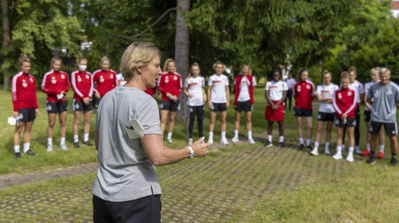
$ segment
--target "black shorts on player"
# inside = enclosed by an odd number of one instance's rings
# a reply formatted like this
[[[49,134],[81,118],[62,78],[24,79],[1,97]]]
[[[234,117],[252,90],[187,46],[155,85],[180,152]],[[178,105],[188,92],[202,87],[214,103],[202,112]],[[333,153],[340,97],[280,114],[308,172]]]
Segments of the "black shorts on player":
[[[253,111],[253,106],[250,101],[250,100],[243,102],[239,102],[239,100],[234,108],[236,110],[240,112],[245,111],[243,112]]]
[[[344,123],[344,121],[340,118],[335,118],[334,122],[335,124],[335,126],[340,127],[355,127],[356,125],[356,118],[348,118],[346,119],[346,123]]]
[[[294,116],[299,117],[312,117],[313,115],[313,110],[311,109],[302,109],[295,107],[294,108]]]
[[[79,101],[75,100],[73,102],[73,111],[92,111],[92,109],[93,111],[92,102],[91,99],[88,105],[86,105],[82,102],[84,101]]]
[[[19,110],[18,121],[23,122],[27,122],[35,120],[36,116],[35,108],[31,108],[25,109],[20,108]]]
[[[370,128],[369,132],[374,135],[378,135],[380,131],[382,125],[384,125],[385,131],[388,136],[394,136],[398,135],[397,124],[397,122],[391,123],[384,123],[380,122],[370,121]]]
[[[371,114],[371,111],[369,111],[365,110],[364,113],[364,121],[369,122],[370,122],[371,118],[370,120],[371,115],[370,117]]]
[[[59,103],[55,102],[47,101],[46,105],[46,109],[48,113],[59,113],[63,112],[68,111],[68,101],[58,102]]]
[[[222,111],[226,111],[227,110],[226,103],[212,103],[212,106],[210,110],[214,112]]]
[[[179,101],[178,99],[175,103],[175,101],[166,101],[162,100],[160,106],[160,110],[177,111],[181,110],[180,109],[180,106]]]
[[[318,121],[327,122],[333,122],[335,117],[335,113],[331,113],[319,112],[318,117],[317,115],[317,119]]]
[[[93,107],[96,109],[98,109],[98,107],[102,98],[103,97],[99,98],[95,96],[93,96],[92,101]]]

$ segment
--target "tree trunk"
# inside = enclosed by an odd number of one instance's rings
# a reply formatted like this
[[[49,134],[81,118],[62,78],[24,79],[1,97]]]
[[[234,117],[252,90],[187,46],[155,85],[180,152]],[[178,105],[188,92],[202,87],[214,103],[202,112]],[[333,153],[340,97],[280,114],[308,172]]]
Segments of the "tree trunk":
[[[2,22],[3,28],[3,41],[2,46],[3,48],[9,45],[10,41],[10,30],[9,26],[8,7],[8,1],[6,0],[2,0],[2,18],[3,24]],[[8,66],[6,69],[5,67],[3,71],[4,81],[4,89],[7,89],[9,84],[9,75]],[[5,54],[5,57],[3,63],[8,64],[8,58]]]
[[[175,56],[176,66],[177,72],[181,74],[182,80],[184,84],[184,82],[188,73],[189,53],[189,30],[183,17],[181,14],[183,12],[190,12],[190,0],[177,0],[176,26],[175,47]],[[182,92],[179,97],[179,101],[181,109],[177,114],[177,118],[181,120],[187,120],[188,114],[186,107],[187,97],[182,90]]]

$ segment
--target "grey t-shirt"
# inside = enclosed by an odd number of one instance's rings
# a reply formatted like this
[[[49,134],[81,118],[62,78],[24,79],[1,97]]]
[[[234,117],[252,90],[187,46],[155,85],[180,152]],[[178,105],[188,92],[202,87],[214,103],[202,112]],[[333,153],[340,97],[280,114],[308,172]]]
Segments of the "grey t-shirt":
[[[371,99],[374,98],[373,106],[372,107],[373,109],[371,113],[371,120],[376,122],[389,123],[396,123],[396,105],[399,101],[399,86],[394,83],[391,80],[386,86],[382,86],[381,82],[375,84],[371,86],[368,92],[367,98]]]
[[[98,169],[92,191],[95,196],[108,201],[118,202],[134,200],[154,194],[161,194],[161,188],[153,165],[144,152],[140,139],[131,139],[128,134],[127,123],[130,120],[137,120],[142,126],[145,131],[144,135],[149,134],[161,134],[159,112],[156,101],[152,97],[141,90],[136,88],[120,86],[114,89],[109,92],[103,97],[98,110],[95,129],[99,132],[99,139],[98,158],[100,165]]]

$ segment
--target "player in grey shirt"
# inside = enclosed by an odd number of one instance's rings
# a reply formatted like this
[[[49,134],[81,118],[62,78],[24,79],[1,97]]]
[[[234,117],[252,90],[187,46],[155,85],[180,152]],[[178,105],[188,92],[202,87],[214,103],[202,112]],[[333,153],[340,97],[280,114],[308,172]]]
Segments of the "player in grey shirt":
[[[155,87],[161,71],[160,66],[159,52],[155,45],[148,43],[133,43],[124,52],[121,63],[121,70],[127,83],[123,86],[115,88],[104,96],[99,107],[96,122],[96,146],[98,153],[99,166],[93,187],[93,222],[160,222],[161,216],[161,203],[160,198],[161,190],[155,170],[154,165],[161,165],[174,163],[186,158],[201,157],[207,154],[210,144],[202,144],[203,139],[196,142],[190,147],[179,149],[169,149],[164,146],[161,134],[159,112],[156,101],[144,92],[145,87]]]
[[[379,73],[381,81],[371,86],[367,96],[367,103],[373,105],[373,109],[371,113],[370,128],[371,137],[370,142],[371,154],[369,159],[366,163],[373,164],[376,162],[374,154],[375,153],[376,141],[379,133],[382,126],[384,126],[386,134],[387,134],[390,140],[391,150],[392,155],[391,162],[391,166],[396,166],[396,153],[398,148],[397,137],[398,132],[396,118],[396,110],[399,105],[399,87],[394,83],[390,81],[390,71],[386,68],[382,68]],[[373,97],[373,101],[371,100]]]

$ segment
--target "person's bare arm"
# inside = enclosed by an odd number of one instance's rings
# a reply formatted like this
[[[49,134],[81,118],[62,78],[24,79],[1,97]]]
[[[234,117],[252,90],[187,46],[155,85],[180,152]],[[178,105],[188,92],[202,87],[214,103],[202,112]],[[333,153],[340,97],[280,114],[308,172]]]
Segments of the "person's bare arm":
[[[332,98],[323,98],[321,94],[317,94],[317,98],[319,102],[328,103],[332,103]]]
[[[366,99],[366,100],[369,105],[373,105],[373,103],[371,99],[369,98]]]
[[[225,89],[226,93],[226,100],[227,100],[226,104],[226,108],[229,108],[230,104],[230,94],[229,87],[227,84],[225,87],[226,91]]]

